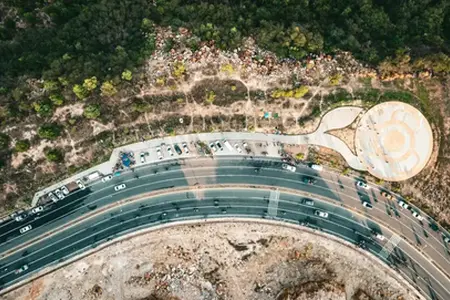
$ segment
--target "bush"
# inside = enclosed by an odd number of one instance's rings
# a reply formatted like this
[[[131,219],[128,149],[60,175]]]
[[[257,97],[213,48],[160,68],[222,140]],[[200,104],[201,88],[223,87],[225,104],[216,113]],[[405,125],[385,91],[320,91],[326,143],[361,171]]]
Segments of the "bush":
[[[93,119],[98,118],[101,114],[100,110],[100,106],[96,104],[89,104],[91,105],[87,105],[84,109],[83,115],[88,118]]]
[[[6,134],[2,133],[0,133],[0,150],[8,149],[10,141],[10,137]]]
[[[48,161],[53,162],[60,162],[63,160],[64,156],[61,150],[54,148],[56,149],[51,149],[47,150],[45,154]]]
[[[39,137],[51,140],[53,140],[60,136],[61,132],[61,130],[60,126],[55,123],[47,123],[49,124],[44,124],[39,128],[38,133]]]
[[[27,141],[26,139],[24,140],[20,140],[16,142],[15,149],[18,152],[23,152],[27,151],[30,147],[30,143],[28,139]]]

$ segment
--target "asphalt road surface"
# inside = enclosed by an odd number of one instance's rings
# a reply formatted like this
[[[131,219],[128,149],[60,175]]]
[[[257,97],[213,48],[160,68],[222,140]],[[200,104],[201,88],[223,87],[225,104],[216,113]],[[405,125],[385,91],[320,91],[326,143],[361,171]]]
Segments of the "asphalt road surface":
[[[58,203],[48,206],[43,213],[20,222],[11,221],[0,225],[0,286],[6,287],[22,280],[34,272],[48,266],[65,260],[78,253],[96,246],[100,243],[140,228],[168,222],[192,219],[237,216],[282,220],[318,228],[365,247],[398,270],[429,299],[450,299],[450,280],[443,272],[450,270],[449,251],[442,238],[442,234],[431,229],[427,220],[423,224],[414,218],[409,210],[401,210],[395,201],[390,201],[380,196],[379,191],[373,188],[368,190],[357,188],[353,179],[326,172],[318,172],[306,167],[298,167],[295,173],[282,170],[280,161],[267,159],[247,159],[230,157],[221,159],[192,159],[142,167],[105,183],[99,182],[82,191],[78,191]],[[214,189],[165,194],[128,203],[104,212],[48,237],[42,235],[48,232],[63,227],[75,219],[123,199],[151,191],[169,189],[173,187],[201,186],[218,184],[227,185],[245,184],[247,188]],[[302,197],[285,192],[251,187],[261,185],[291,189],[306,194]],[[317,209],[328,212],[328,219],[320,218],[314,214]],[[128,188],[118,192],[114,192],[114,186],[124,182]],[[306,175],[317,180],[312,186],[302,181]],[[306,196],[314,200],[314,207],[307,205],[301,200]],[[32,230],[23,234],[19,234],[19,229],[32,224]],[[362,200],[371,202],[374,209],[366,209],[361,204]],[[18,275],[14,271],[26,264],[30,268]],[[382,250],[383,246],[394,251],[388,256]],[[376,234],[383,234],[386,238],[383,242],[376,238]]]

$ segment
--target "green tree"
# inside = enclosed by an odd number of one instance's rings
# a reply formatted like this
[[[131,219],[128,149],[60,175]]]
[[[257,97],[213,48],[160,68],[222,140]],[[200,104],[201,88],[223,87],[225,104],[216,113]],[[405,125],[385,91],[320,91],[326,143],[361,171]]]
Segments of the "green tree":
[[[3,150],[8,149],[10,141],[10,137],[6,134],[4,133],[0,133],[0,150]]]
[[[45,152],[46,157],[48,161],[53,162],[59,162],[63,161],[64,157],[64,155],[62,151],[60,149],[54,148],[55,149],[50,149]]]
[[[54,95],[50,95],[49,98],[54,105],[59,106],[63,104],[64,102],[64,97],[62,95],[58,94],[52,94]]]
[[[53,140],[60,136],[61,132],[61,127],[55,123],[46,123],[48,124],[44,124],[39,128],[38,133],[38,135],[42,138]]]
[[[18,152],[24,152],[30,149],[30,144],[29,140],[25,139],[24,140],[20,140],[16,142],[15,149]]]
[[[52,115],[53,113],[53,107],[51,102],[46,101],[43,101],[39,102],[34,102],[33,105],[34,110],[40,115],[46,117],[48,117]]]
[[[97,79],[94,75],[93,77],[85,79],[83,83],[83,88],[88,91],[92,91],[93,90],[97,87],[97,83],[98,83]]]
[[[126,70],[123,71],[121,77],[121,78],[125,80],[130,81],[132,80],[132,73],[131,71],[126,69]]]
[[[44,81],[44,89],[49,92],[51,92],[55,91],[59,89],[59,85],[58,82],[50,80],[46,81]]]
[[[76,85],[73,86],[73,91],[77,97],[78,99],[82,100],[86,98],[89,94],[89,92],[81,85],[76,84]]]
[[[100,110],[100,106],[96,104],[88,104],[84,109],[83,115],[88,118],[93,119],[98,118],[101,114]]]
[[[101,94],[104,96],[110,97],[116,94],[117,93],[117,89],[114,86],[112,82],[113,81],[106,81],[102,84],[101,89]]]

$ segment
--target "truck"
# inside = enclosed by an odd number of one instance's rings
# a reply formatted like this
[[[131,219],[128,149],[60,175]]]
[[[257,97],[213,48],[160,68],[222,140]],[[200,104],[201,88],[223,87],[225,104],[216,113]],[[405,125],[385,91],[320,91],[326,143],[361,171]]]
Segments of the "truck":
[[[101,173],[97,171],[96,171],[92,173],[90,173],[90,174],[86,176],[87,181],[93,181],[99,179],[101,177]]]
[[[230,143],[226,140],[223,140],[223,143],[229,151],[233,152],[234,150]]]

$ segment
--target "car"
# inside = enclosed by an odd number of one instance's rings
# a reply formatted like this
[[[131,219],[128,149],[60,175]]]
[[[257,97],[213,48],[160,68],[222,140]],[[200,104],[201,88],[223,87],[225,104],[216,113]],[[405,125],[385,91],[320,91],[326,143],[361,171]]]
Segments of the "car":
[[[27,270],[28,270],[29,266],[28,268],[28,265],[24,264],[26,265],[24,265],[20,268],[16,270],[15,269],[15,274],[19,274]]]
[[[53,202],[57,202],[58,200],[58,199],[51,191],[48,195],[48,196]]]
[[[181,148],[177,145],[179,144],[175,144],[174,146],[175,152],[179,155],[183,154],[182,153],[182,151]]]
[[[375,236],[378,240],[382,241],[386,240],[386,237],[380,234],[376,234]]]
[[[19,222],[25,219],[26,216],[24,214],[20,214],[14,217],[15,221]]]
[[[416,211],[412,211],[412,215],[419,220],[422,221],[424,220],[424,217],[419,214],[420,213]]]
[[[28,225],[24,227],[19,230],[21,234],[23,234],[28,231],[32,229],[32,226],[30,225]]]
[[[358,185],[356,186],[364,189],[369,189],[371,188],[367,185],[368,184],[362,181],[357,181],[356,185]]]
[[[60,200],[64,199],[64,195],[63,194],[59,189],[55,189],[54,192],[55,194],[59,199]]]
[[[303,200],[302,198],[302,203],[306,205],[313,206],[314,206],[314,200],[306,198],[304,198]]]
[[[223,209],[221,210],[222,214],[227,214],[227,210],[225,209]]]
[[[108,175],[107,175],[102,178],[102,182],[106,182],[111,180],[113,177],[113,176],[114,175],[110,174]]]
[[[304,176],[303,179],[302,179],[305,184],[313,185],[314,184],[318,181],[317,180],[309,176]]]
[[[400,200],[398,203],[400,207],[406,209],[410,209],[410,206],[406,203],[404,201]]]
[[[172,150],[172,148],[173,147],[169,146],[167,147],[167,151],[170,156],[174,156],[174,154]]]
[[[61,187],[60,188],[60,189],[64,195],[68,195],[70,193],[67,187],[65,185]]]
[[[186,142],[183,142],[182,146],[184,150],[185,154],[189,154],[190,152],[189,148],[188,147]]]
[[[372,209],[373,207],[371,203],[364,201],[362,204],[363,206],[369,209]]]
[[[78,186],[81,190],[84,190],[86,188],[84,184],[83,184],[81,180],[77,180],[76,182]]]
[[[215,147],[214,143],[210,143],[210,145],[209,146],[212,151],[212,152],[216,152],[217,150],[216,145]]]
[[[220,151],[223,151],[223,148],[220,142],[218,141],[215,142],[215,143],[217,147]]]
[[[444,242],[450,244],[450,238],[444,235],[443,238]]]
[[[31,211],[32,214],[36,214],[42,212],[44,210],[43,206],[40,206],[33,208]]]
[[[140,161],[141,163],[145,163],[146,159],[145,158],[145,154],[146,153],[142,152],[140,154]]]
[[[297,167],[293,166],[286,164],[282,164],[282,169],[287,170],[293,172],[297,171],[296,170],[296,168]]]
[[[245,142],[244,141],[243,146],[244,148],[248,148],[248,144]]]
[[[393,195],[385,191],[381,191],[380,194],[382,196],[389,200],[393,200],[394,197],[392,196]]]
[[[157,146],[156,151],[158,159],[162,160],[163,158],[162,151],[161,153],[161,149],[162,148],[158,147]]]
[[[328,218],[329,214],[326,212],[318,210],[316,210],[314,214],[317,216],[324,218]]]
[[[115,192],[116,191],[119,191],[125,189],[126,187],[126,185],[125,184],[121,184],[114,187]]]
[[[316,164],[311,164],[310,167],[311,168],[317,171],[321,171],[323,170],[323,166]]]
[[[238,153],[242,153],[242,150],[240,146],[236,143],[234,146]]]

